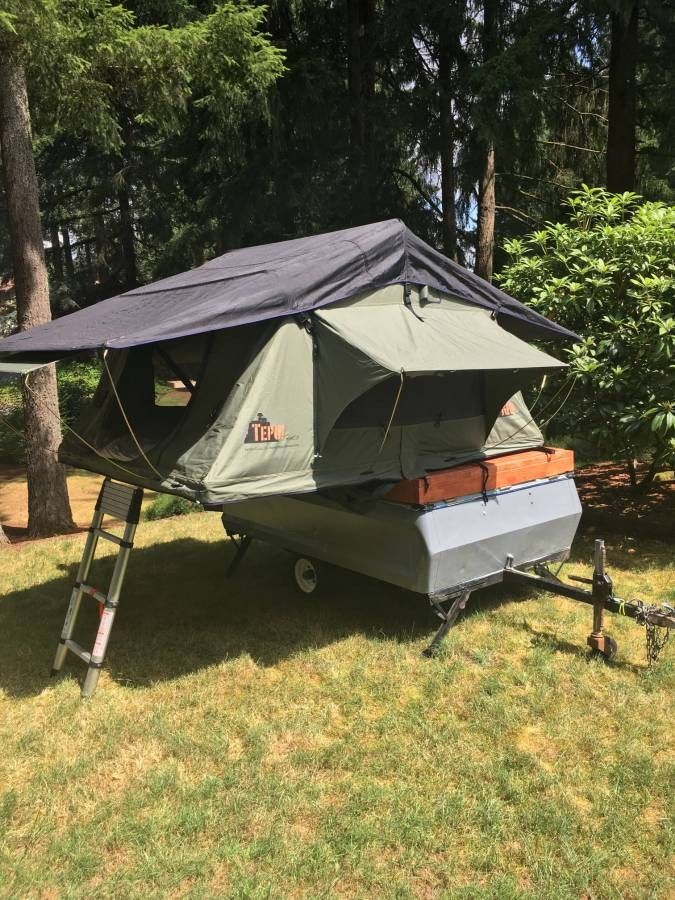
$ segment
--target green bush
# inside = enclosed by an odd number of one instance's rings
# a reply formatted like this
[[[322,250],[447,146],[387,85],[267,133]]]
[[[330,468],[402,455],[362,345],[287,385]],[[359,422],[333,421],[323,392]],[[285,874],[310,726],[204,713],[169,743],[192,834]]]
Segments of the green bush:
[[[675,208],[656,202],[643,202],[635,193],[611,194],[603,189],[582,188],[568,199],[569,222],[552,224],[524,238],[509,241],[504,245],[511,260],[498,278],[499,287],[579,334],[582,339],[566,351],[575,388],[563,426],[590,436],[599,452],[625,460],[634,486],[637,482],[635,460],[642,457],[650,463],[643,485],[649,485],[658,469],[672,464],[675,458]]]
[[[71,425],[75,422],[83,408],[95,391],[100,375],[100,363],[95,360],[63,362],[57,365],[57,376],[60,412],[65,423]],[[23,428],[22,396],[19,382],[13,382],[0,387],[0,463],[18,464],[24,462],[24,447],[21,435]]]
[[[57,376],[60,408],[61,416],[67,424],[72,425],[79,416],[83,408],[92,396],[98,384],[102,368],[97,360],[87,360],[59,364],[57,368]]]
[[[151,521],[176,516],[183,515],[202,510],[200,506],[184,498],[177,496],[165,494],[158,494],[145,511],[145,519]]]

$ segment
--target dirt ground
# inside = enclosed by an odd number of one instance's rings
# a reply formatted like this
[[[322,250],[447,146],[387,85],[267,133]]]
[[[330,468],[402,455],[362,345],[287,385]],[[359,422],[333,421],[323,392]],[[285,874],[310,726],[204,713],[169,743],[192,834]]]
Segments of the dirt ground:
[[[576,473],[576,483],[584,510],[581,527],[594,527],[609,532],[617,532],[633,537],[648,537],[667,541],[675,538],[675,479],[672,472],[660,476],[666,479],[654,483],[648,492],[636,493],[631,487],[625,467],[620,463],[604,462],[583,467]]]
[[[27,518],[27,488],[24,469],[20,467],[0,466],[0,521],[7,536],[12,543],[20,542],[26,539]],[[68,477],[69,494],[73,519],[80,530],[85,529],[90,525],[96,500],[102,483],[102,476],[78,470],[69,470]],[[146,491],[144,503],[148,503],[155,495]]]

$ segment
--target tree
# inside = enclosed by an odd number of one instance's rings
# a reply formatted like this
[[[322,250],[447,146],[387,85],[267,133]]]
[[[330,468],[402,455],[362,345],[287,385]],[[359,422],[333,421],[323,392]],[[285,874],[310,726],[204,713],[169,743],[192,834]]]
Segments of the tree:
[[[455,113],[453,107],[453,102],[458,92],[458,71],[461,64],[461,37],[464,24],[462,3],[458,3],[453,10],[442,10],[438,20],[437,61],[440,155],[442,216],[442,243],[445,254],[457,262],[458,256],[456,202],[457,182],[455,157],[456,153]]]
[[[569,223],[550,224],[524,238],[506,242],[509,262],[498,279],[501,288],[581,335],[581,341],[568,351],[572,376],[577,380],[571,420],[588,431],[599,450],[624,459],[634,487],[648,487],[659,468],[675,461],[675,275],[672,264],[675,254],[675,208],[659,202],[643,202],[635,193],[611,194],[603,189],[585,187],[568,198]],[[649,463],[644,478],[639,483],[636,461],[641,456]]]
[[[67,241],[47,258],[50,273],[83,306],[139,283],[193,266],[228,248],[348,226],[356,222],[398,216],[425,239],[461,261],[500,268],[504,261],[503,242],[564,215],[563,200],[583,183],[605,184],[612,10],[626,9],[629,0],[526,0],[425,0],[341,0],[337,2],[282,0],[254,9],[258,25],[242,24],[243,4],[217,6],[203,0],[125,1],[121,10],[133,15],[118,41],[113,21],[105,27],[110,38],[100,52],[84,52],[88,30],[102,17],[103,0],[64,3],[31,5],[34,9],[58,5],[63,13],[53,27],[53,60],[41,61],[43,38],[32,41],[28,79],[38,151],[36,155],[44,223],[70,236],[73,272],[70,276]],[[664,0],[639,0],[635,145],[635,188],[649,199],[671,199],[675,117],[669,115],[673,60],[672,28]],[[269,82],[270,44],[285,51],[284,76]],[[81,5],[93,12],[78,28],[62,27]],[[214,95],[235,101],[232,115],[202,100]],[[61,54],[72,51],[71,33],[82,35],[76,59],[58,65]],[[104,105],[111,113],[111,128],[89,110]],[[47,112],[58,109],[58,136]],[[91,120],[85,129],[70,108]],[[5,230],[0,224],[0,261],[3,255]],[[485,45],[496,30],[496,50]],[[231,71],[227,60],[242,60]]]
[[[638,26],[639,0],[616,0],[610,13],[610,43],[608,97],[608,122],[606,163],[607,173],[606,183],[608,191],[618,193],[635,189],[636,131],[636,74],[638,51]]]
[[[374,54],[375,0],[347,0],[347,32],[348,88],[351,108],[350,123],[350,139],[354,216],[355,223],[371,221],[373,215],[373,195],[375,172],[373,140],[373,102],[375,90],[375,59]]]
[[[16,293],[19,330],[26,330],[51,320],[48,281],[38,203],[38,190],[32,152],[31,126],[24,68],[7,52],[0,63],[0,137]],[[23,391],[25,440],[28,476],[29,535],[35,537],[67,531],[73,528],[64,467],[58,462],[57,453],[61,438],[55,365],[51,364],[26,376]]]
[[[482,127],[483,135],[481,143],[483,159],[479,181],[475,263],[474,270],[476,274],[488,281],[492,279],[496,204],[495,193],[495,149],[492,123],[498,118],[498,98],[493,91],[487,93],[487,97],[483,101]],[[485,0],[483,7],[482,50],[483,54],[483,63],[489,65],[498,53],[497,20],[498,0]]]
[[[84,0],[75,4],[62,0],[47,4],[24,4],[16,0],[0,14],[0,139],[20,329],[32,327],[50,319],[49,292],[32,147],[27,82],[33,86],[42,143],[48,145],[63,133],[88,138],[100,153],[124,156],[130,125],[125,115],[162,135],[178,130],[192,105],[209,118],[205,129],[226,126],[234,135],[252,106],[282,71],[281,55],[257,32],[264,11],[241,4],[225,3],[206,15],[196,14],[179,28],[167,29],[153,25],[134,26],[134,14],[105,0]],[[60,438],[60,421],[54,367],[49,365],[25,378],[24,411],[29,492],[29,534],[36,536],[66,530],[72,526],[64,472],[55,458]],[[126,286],[136,284],[135,236],[129,186],[124,178],[117,185]],[[69,222],[62,227],[67,275],[74,277]]]

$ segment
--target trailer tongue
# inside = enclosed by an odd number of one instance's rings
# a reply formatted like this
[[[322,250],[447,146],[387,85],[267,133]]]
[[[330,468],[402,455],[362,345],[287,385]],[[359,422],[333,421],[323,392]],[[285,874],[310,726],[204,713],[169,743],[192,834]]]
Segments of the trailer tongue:
[[[588,646],[608,659],[612,659],[617,651],[616,641],[604,631],[604,610],[630,617],[645,626],[648,664],[656,662],[670,635],[670,629],[675,628],[675,609],[668,604],[649,605],[637,599],[626,601],[614,596],[612,579],[606,571],[606,556],[604,540],[598,538],[595,542],[595,566],[592,578],[571,575],[570,580],[591,585],[591,591],[581,589],[565,583],[550,572],[546,566],[535,566],[535,574],[513,567],[513,557],[508,557],[503,573],[504,581],[533,587],[593,606],[593,629],[587,639]]]

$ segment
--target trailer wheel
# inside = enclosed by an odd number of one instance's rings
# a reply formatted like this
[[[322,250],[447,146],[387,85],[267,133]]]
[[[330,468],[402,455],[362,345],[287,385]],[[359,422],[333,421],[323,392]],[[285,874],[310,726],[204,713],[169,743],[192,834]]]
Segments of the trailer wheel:
[[[307,558],[300,557],[295,560],[293,572],[295,581],[300,591],[306,594],[310,594],[316,591],[318,584],[318,572],[316,563]]]
[[[618,647],[616,642],[612,636],[605,634],[605,648],[602,654],[608,661],[613,659],[617,652]]]

